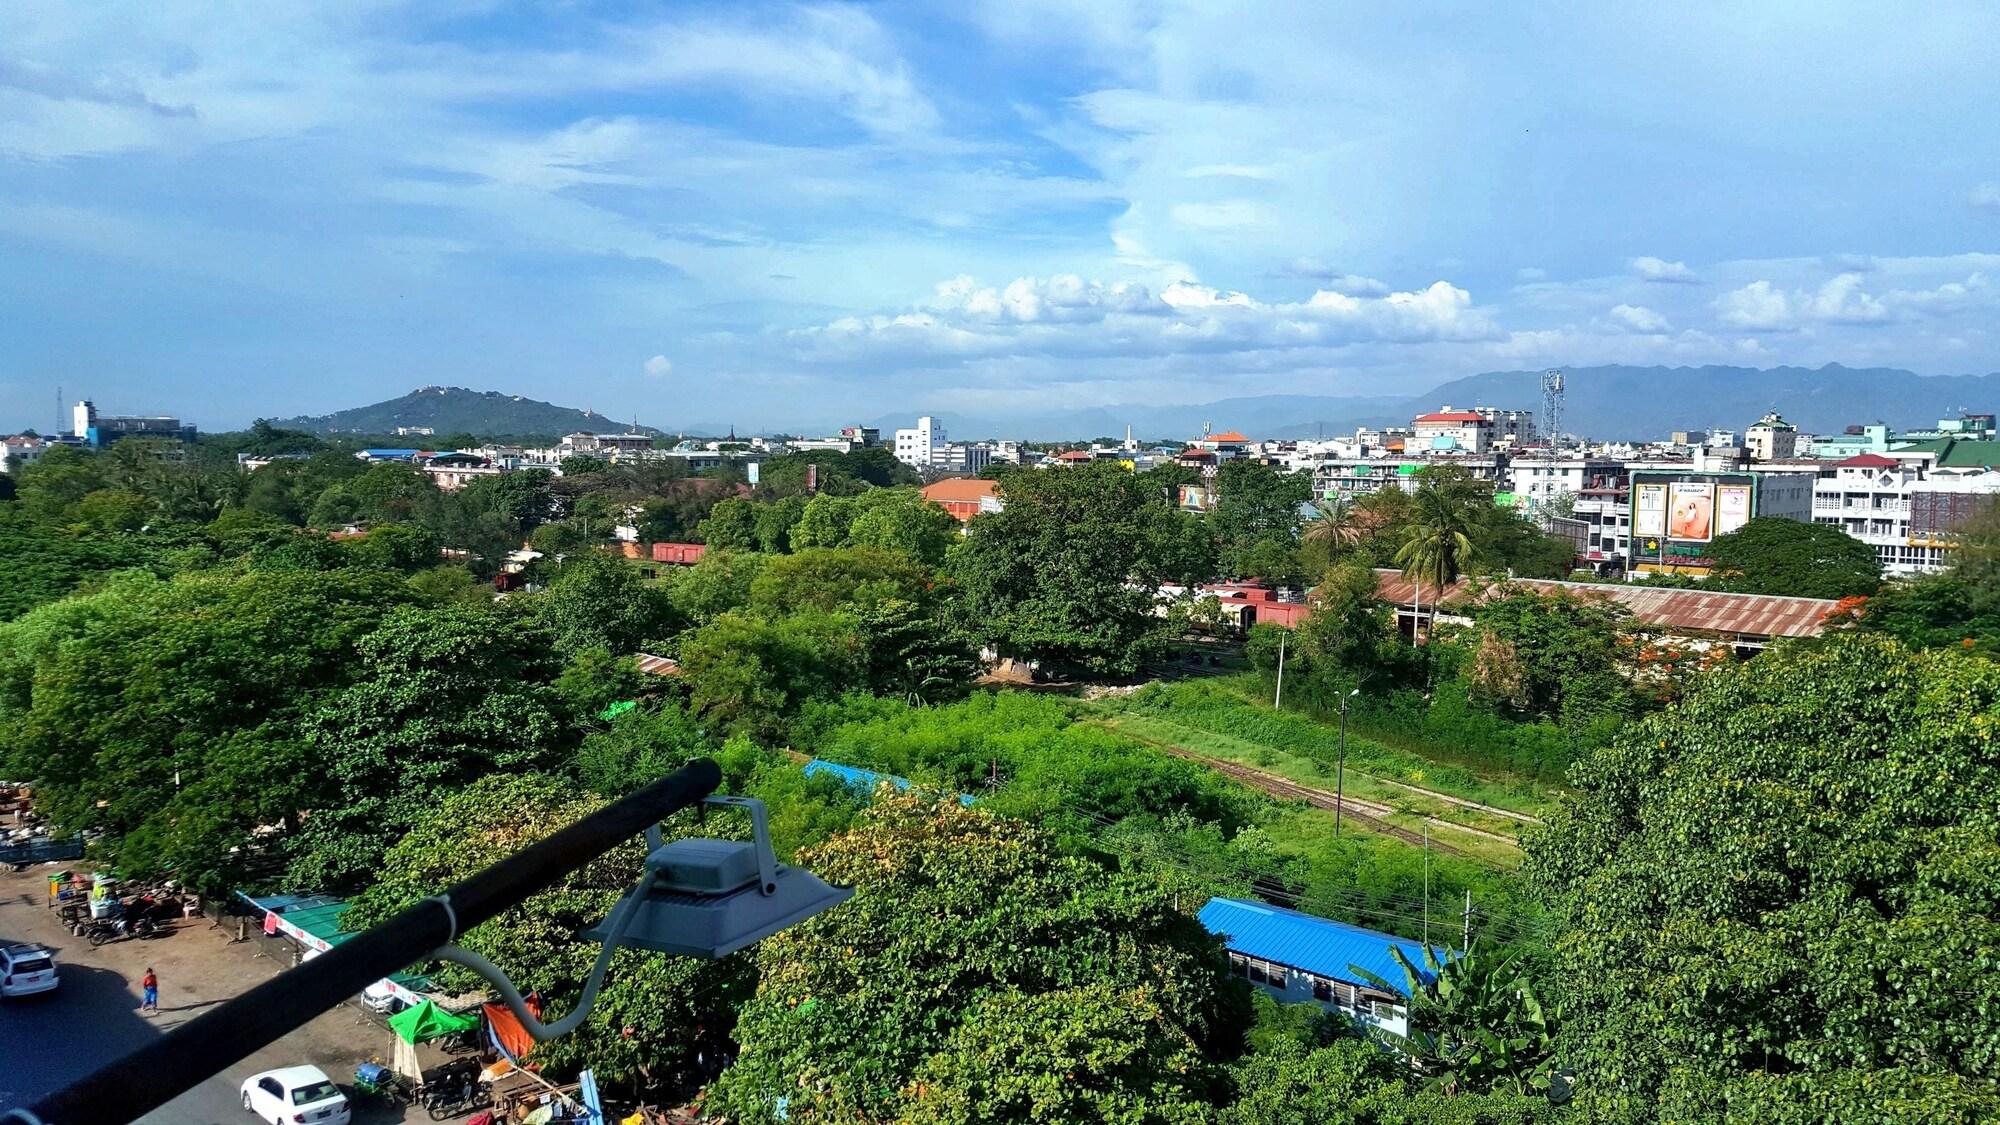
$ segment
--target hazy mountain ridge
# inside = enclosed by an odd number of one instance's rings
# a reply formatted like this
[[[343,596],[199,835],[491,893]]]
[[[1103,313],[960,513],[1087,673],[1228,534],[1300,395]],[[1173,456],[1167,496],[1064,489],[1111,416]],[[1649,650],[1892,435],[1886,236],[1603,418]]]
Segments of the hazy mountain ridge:
[[[1742,430],[1773,409],[1808,433],[1839,433],[1846,425],[1884,422],[1898,429],[1927,426],[1966,411],[2000,411],[2000,374],[1928,376],[1897,368],[1849,368],[1834,364],[1820,368],[1664,367],[1603,366],[1567,368],[1563,429],[1601,439],[1656,439],[1674,430]],[[1301,439],[1350,433],[1358,426],[1407,425],[1413,416],[1445,406],[1541,410],[1541,371],[1489,372],[1451,380],[1414,396],[1347,396],[1284,394],[1235,397],[1197,404],[1118,404],[994,415],[931,410],[953,441],[994,437],[1061,442],[1123,436],[1128,425],[1140,441],[1195,438],[1205,428],[1240,431],[1255,439]],[[282,420],[283,426],[320,432],[389,433],[399,426],[431,426],[439,435],[462,431],[484,434],[559,434],[579,431],[616,432],[632,429],[632,422],[512,395],[450,387],[425,387],[397,399],[325,415]],[[917,407],[866,422],[881,429],[885,439],[926,411]],[[726,428],[709,423],[675,423],[667,432],[721,435]],[[850,423],[836,418],[798,432],[817,437]]]
[[[274,422],[281,427],[320,433],[393,434],[398,427],[431,427],[439,436],[463,432],[485,435],[558,435],[575,432],[621,432],[633,429],[632,419],[620,421],[589,410],[580,410],[495,391],[478,391],[457,387],[426,386],[398,398],[323,415],[294,417]],[[637,426],[638,432],[659,433],[653,427]]]

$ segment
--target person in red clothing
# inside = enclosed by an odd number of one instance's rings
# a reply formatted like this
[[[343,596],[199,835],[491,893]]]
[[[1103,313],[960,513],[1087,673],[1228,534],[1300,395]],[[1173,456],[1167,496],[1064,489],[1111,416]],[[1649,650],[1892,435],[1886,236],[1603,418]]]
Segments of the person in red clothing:
[[[149,966],[142,980],[143,997],[140,1011],[158,1012],[158,981],[153,969]]]

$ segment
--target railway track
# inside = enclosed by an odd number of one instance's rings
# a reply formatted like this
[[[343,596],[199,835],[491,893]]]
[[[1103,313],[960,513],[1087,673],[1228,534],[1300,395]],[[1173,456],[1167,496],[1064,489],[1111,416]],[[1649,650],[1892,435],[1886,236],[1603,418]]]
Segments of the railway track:
[[[1121,731],[1123,735],[1151,745],[1171,755],[1200,763],[1250,787],[1280,798],[1300,800],[1314,807],[1330,811],[1339,809],[1343,816],[1354,820],[1377,832],[1420,846],[1427,843],[1423,835],[1390,823],[1384,818],[1395,811],[1387,805],[1351,797],[1342,797],[1234,762],[1200,754],[1172,744]],[[1507,837],[1427,817],[1433,823],[1487,837],[1510,844],[1515,843]],[[1431,838],[1427,845],[1440,852],[1478,860],[1483,858]]]

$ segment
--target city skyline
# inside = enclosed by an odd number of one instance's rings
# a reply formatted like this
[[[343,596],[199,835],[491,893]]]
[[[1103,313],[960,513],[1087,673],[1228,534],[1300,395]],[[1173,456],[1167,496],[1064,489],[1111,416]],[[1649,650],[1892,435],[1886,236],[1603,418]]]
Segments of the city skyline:
[[[2000,370],[2000,141],[1986,119],[2000,80],[1983,62],[2000,16],[1969,3],[1887,15],[1791,5],[1744,14],[1547,9],[1527,16],[1401,11],[1389,17],[1250,6],[1224,17],[1139,5],[994,5],[949,18],[911,7],[656,8],[368,5],[272,12],[254,24],[164,3],[0,19],[0,282],[13,315],[0,321],[0,405],[10,426],[46,426],[57,384],[120,412],[177,412],[212,428],[351,407],[432,383],[491,388],[663,423],[736,417],[771,427],[921,408],[969,412],[1292,393],[1409,395],[1474,372],[1602,363],[1897,366],[1939,375]]]

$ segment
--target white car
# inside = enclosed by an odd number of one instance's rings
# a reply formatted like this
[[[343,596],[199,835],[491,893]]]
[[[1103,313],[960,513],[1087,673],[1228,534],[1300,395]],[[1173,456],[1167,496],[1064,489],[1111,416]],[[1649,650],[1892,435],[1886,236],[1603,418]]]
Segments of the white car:
[[[252,1076],[241,1085],[243,1107],[270,1125],[348,1125],[351,1115],[347,1099],[317,1066],[303,1065],[266,1071]]]
[[[9,944],[0,947],[0,996],[12,998],[55,990],[59,982],[59,975],[51,951],[39,945],[31,944]]]

